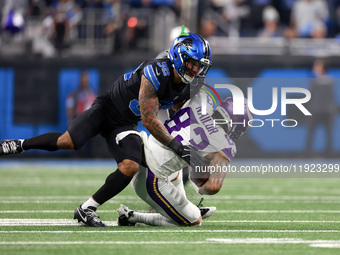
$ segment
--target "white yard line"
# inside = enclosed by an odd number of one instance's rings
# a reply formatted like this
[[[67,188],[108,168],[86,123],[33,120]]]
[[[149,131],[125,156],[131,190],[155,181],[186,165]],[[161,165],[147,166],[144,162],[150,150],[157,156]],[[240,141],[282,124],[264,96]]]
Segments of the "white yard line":
[[[222,238],[208,238],[210,239],[206,239],[206,241],[228,244],[333,244],[340,245],[340,240],[309,240],[293,238],[230,238],[226,239]]]
[[[134,228],[130,228],[133,230],[93,230],[88,227],[86,231],[78,230],[80,231],[61,230],[57,230],[53,231],[47,230],[46,231],[42,230],[41,231],[37,230],[21,230],[15,231],[17,230],[0,231],[0,234],[4,234],[11,233],[9,234],[24,233],[49,233],[53,234],[72,233],[80,233],[85,234],[90,233],[88,234],[95,233],[340,233],[340,230],[242,230],[196,230],[198,229],[192,230],[187,230],[185,229],[181,230],[177,229],[161,230],[135,230]]]
[[[73,185],[74,186],[86,186],[91,187],[102,184],[104,180],[97,180],[99,179],[81,181],[79,180],[66,180],[66,176],[65,178],[57,178],[57,177],[53,179],[40,179],[37,177],[33,178],[28,177],[27,176],[25,180],[16,180],[12,178],[3,179],[0,181],[0,185],[3,187],[7,187],[28,186],[40,186],[44,187],[49,186],[59,186],[57,187]]]
[[[30,199],[34,200],[38,200],[42,199],[47,200],[74,200],[80,200],[87,199],[90,197],[88,196],[0,196],[0,201],[1,199],[8,200],[17,200],[15,199],[22,200],[26,200]],[[129,196],[119,195],[119,198],[122,199],[140,199],[136,196],[138,195],[133,195]]]
[[[309,220],[311,221],[305,220],[219,220],[221,221],[215,220],[217,221],[212,220],[208,220],[205,222],[220,223],[340,223],[340,221],[319,221]]]
[[[290,213],[295,214],[299,214],[299,213],[303,214],[307,213],[314,214],[312,213],[323,214],[336,214],[340,213],[340,210],[217,210],[217,213],[247,213],[256,213],[263,214],[261,213],[268,214],[279,214],[284,213],[288,214]],[[9,214],[28,213],[72,213],[75,211],[73,210],[2,210],[4,211],[0,211],[0,214]],[[103,213],[113,213],[116,211],[114,210],[98,210],[98,212]],[[145,212],[147,211],[140,210],[140,212]]]
[[[279,195],[275,196],[271,195],[239,195],[235,196],[225,195],[218,195],[210,197],[209,196],[209,200],[220,199],[226,199],[247,200],[296,200],[340,200],[340,196],[297,196]]]
[[[340,196],[289,196],[285,195],[283,196],[277,195],[279,196],[267,195],[269,196],[263,195],[239,195],[235,196],[229,195],[215,195],[209,198],[209,200],[336,200],[340,201]],[[54,199],[59,200],[57,199],[63,200],[74,199],[78,200],[79,199],[87,199],[89,196],[0,196],[0,200],[2,199],[6,200],[19,199],[29,200],[28,199],[38,200],[41,199],[50,200]],[[138,199],[137,195],[118,195],[117,197],[120,199]]]
[[[250,201],[246,201],[247,204],[340,204],[340,200],[248,200]],[[77,202],[77,201],[71,201],[65,200],[61,201],[55,200],[0,200],[0,205],[1,203],[6,204],[24,204],[29,203],[40,204],[38,203],[45,204],[73,204]],[[113,201],[108,201],[105,203],[117,204],[117,203],[121,204],[123,202],[121,201],[126,201],[130,203],[145,203],[145,202],[138,198],[129,200],[127,199],[122,199],[118,197]],[[213,203],[236,204],[240,203],[244,203],[246,202],[243,200],[211,200],[210,203],[215,204]],[[83,201],[84,199],[79,201]]]
[[[0,219],[0,226],[63,226],[72,225],[76,226],[78,224],[76,220],[68,219],[11,219],[8,218],[4,219]],[[105,223],[109,226],[117,226],[117,222],[115,221],[105,221]]]
[[[66,201],[68,200],[62,201],[44,200],[3,200],[1,201],[0,199],[0,205],[1,203],[6,204],[47,204],[73,204],[78,202],[72,201]],[[108,203],[115,204],[121,204],[123,200],[124,201],[128,201],[130,203],[145,203],[145,202],[138,198],[131,200],[124,199],[113,201],[107,201],[106,204]],[[339,202],[336,203],[340,203],[340,200]]]
[[[77,225],[76,220],[66,219],[22,219],[8,218],[0,219],[0,226],[58,226],[73,225]],[[204,223],[340,223],[340,221],[314,221],[294,220],[229,220],[213,221],[208,220]],[[105,221],[106,224],[110,226],[115,226],[117,225],[116,221]]]
[[[262,213],[272,214],[281,213],[316,213],[320,214],[325,213],[333,213],[335,214],[340,213],[340,210],[217,210],[218,213]]]
[[[183,241],[54,241],[56,242],[50,241],[3,241],[5,242],[0,242],[0,245],[101,245],[106,244],[106,245],[110,244],[119,245],[119,244],[124,245],[131,245],[135,244],[142,245],[148,245],[155,244],[153,245],[167,244],[171,245],[176,244],[214,244],[210,242],[198,241],[193,241],[189,242]]]
[[[232,238],[228,239],[216,238],[209,238],[209,239],[198,241],[137,241],[4,241],[0,242],[0,245],[81,245],[104,244],[108,245],[112,244],[117,245],[163,245],[200,244],[226,244],[230,245],[239,244],[257,244],[255,245],[262,244],[307,244],[311,247],[325,247],[340,248],[340,240],[309,240],[290,238]]]
[[[340,244],[331,244],[325,243],[321,243],[319,244],[312,244],[308,245],[311,247],[318,248],[340,248]]]
[[[74,213],[74,210],[3,210],[5,211],[0,211],[0,214],[9,214],[32,213]],[[115,210],[98,210],[99,213],[115,213]]]

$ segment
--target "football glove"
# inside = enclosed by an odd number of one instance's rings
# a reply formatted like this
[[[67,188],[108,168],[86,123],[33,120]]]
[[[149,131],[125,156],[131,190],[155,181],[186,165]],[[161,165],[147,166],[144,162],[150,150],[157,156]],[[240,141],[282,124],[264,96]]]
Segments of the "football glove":
[[[204,159],[199,155],[197,150],[191,146],[185,145],[183,145],[175,139],[172,139],[168,146],[171,149],[179,156],[188,163],[191,167],[195,168],[195,166],[203,166],[204,162]]]

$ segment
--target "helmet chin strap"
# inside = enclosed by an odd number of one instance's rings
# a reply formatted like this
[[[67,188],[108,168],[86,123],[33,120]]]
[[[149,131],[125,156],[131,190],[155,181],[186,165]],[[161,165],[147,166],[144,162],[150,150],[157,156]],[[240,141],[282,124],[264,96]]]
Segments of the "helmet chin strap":
[[[195,77],[191,77],[188,75],[184,73],[185,74],[179,74],[180,77],[183,83],[190,84],[192,83]]]

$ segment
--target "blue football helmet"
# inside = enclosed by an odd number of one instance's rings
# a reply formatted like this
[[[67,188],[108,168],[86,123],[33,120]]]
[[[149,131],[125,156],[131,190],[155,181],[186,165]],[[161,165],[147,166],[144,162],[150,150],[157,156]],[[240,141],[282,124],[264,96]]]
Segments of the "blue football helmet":
[[[204,78],[208,71],[211,65],[211,49],[209,43],[202,36],[192,33],[185,33],[176,38],[173,43],[171,47],[168,55],[173,64],[173,66],[181,78],[184,83],[189,84],[197,77],[200,78]],[[191,63],[193,66],[197,66],[199,71],[194,73],[195,77],[192,77],[186,73],[191,71],[187,63]]]

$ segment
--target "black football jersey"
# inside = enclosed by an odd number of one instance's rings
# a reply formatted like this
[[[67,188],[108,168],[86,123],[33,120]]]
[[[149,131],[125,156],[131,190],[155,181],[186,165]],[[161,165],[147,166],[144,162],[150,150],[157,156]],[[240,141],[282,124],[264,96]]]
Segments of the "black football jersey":
[[[119,78],[105,95],[104,97],[110,102],[107,102],[111,105],[112,109],[109,109],[114,118],[118,121],[124,123],[137,123],[141,118],[141,114],[138,99],[142,74],[150,81],[151,85],[152,84],[160,102],[159,109],[165,109],[169,108],[174,104],[190,98],[190,86],[184,83],[176,84],[173,82],[174,78],[174,73],[171,61],[167,58],[163,58],[161,59],[155,59],[147,60],[142,63],[132,72],[126,73]]]

